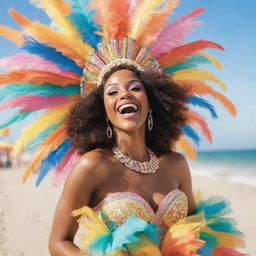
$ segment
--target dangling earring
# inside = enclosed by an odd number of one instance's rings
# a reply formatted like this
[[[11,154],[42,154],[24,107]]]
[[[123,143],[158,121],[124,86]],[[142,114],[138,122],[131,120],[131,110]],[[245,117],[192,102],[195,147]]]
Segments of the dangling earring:
[[[109,120],[107,118],[106,123],[107,121],[107,126],[106,133],[108,138],[111,139],[113,135],[113,132],[109,124]]]
[[[153,126],[153,121],[152,110],[150,110],[149,113],[147,121],[148,129],[150,132],[152,130]]]

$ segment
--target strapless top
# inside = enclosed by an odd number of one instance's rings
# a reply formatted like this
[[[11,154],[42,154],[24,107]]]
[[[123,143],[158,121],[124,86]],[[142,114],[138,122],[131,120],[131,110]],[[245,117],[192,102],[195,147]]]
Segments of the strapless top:
[[[188,208],[188,202],[185,193],[178,189],[174,189],[165,196],[161,202],[157,211],[155,212],[147,201],[140,196],[134,193],[130,192],[116,192],[109,195],[104,198],[93,210],[99,212],[102,219],[107,227],[112,231],[113,231],[119,227],[131,216],[135,216],[142,219],[148,223],[156,223],[158,227],[164,228],[164,229],[169,227],[176,223],[179,220],[187,216]]]

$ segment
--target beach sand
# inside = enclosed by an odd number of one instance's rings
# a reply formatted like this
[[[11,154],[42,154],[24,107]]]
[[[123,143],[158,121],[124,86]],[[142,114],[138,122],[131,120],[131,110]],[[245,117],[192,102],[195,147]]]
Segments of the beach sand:
[[[33,177],[24,185],[20,184],[22,170],[13,168],[11,169],[0,169],[0,256],[45,256],[49,255],[48,250],[48,238],[51,224],[56,205],[63,187],[52,187],[50,183],[50,177],[48,177],[39,188],[35,187],[35,177]],[[221,195],[228,198],[231,202],[233,211],[232,215],[236,218],[239,224],[239,228],[246,234],[247,253],[252,256],[256,254],[256,222],[255,218],[256,214],[255,200],[256,194],[256,188],[249,187],[241,185],[233,184],[218,180],[217,181],[199,177],[193,177],[193,186],[194,190],[200,189],[205,195]]]

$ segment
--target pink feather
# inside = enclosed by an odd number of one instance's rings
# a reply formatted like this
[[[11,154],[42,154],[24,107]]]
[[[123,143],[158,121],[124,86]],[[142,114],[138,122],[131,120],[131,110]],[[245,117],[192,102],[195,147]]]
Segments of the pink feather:
[[[35,55],[34,55],[22,53],[15,55],[16,56],[7,57],[0,59],[0,68],[4,68],[10,70],[15,70],[13,69],[20,70],[37,70],[49,72],[61,75],[67,77],[76,79],[78,78],[79,80],[79,75],[76,74],[72,72],[68,71],[61,70],[56,64],[45,60]]]
[[[185,39],[189,33],[194,31],[194,30],[193,26],[197,26],[203,23],[204,22],[199,21],[195,21],[192,19],[201,14],[204,10],[203,8],[199,8],[194,10],[189,14],[185,16],[182,16],[176,20],[172,22],[167,23],[167,24],[163,29],[158,36],[158,38],[152,46],[151,49],[151,53],[154,58],[156,58],[163,54],[167,53],[168,52],[172,49],[185,43]]]
[[[62,160],[58,165],[55,170],[56,170],[53,182],[53,185],[56,186],[60,185],[64,183],[67,177],[73,168],[76,162],[80,157],[80,156],[77,151],[73,148],[71,148],[67,153]]]
[[[56,106],[68,103],[69,101],[69,97],[67,96],[54,96],[56,95],[46,97],[38,95],[29,94],[25,95],[24,95],[16,97],[16,98],[1,104],[0,109],[0,111],[4,109],[9,108],[22,107],[22,109],[18,112],[27,112],[39,110]]]

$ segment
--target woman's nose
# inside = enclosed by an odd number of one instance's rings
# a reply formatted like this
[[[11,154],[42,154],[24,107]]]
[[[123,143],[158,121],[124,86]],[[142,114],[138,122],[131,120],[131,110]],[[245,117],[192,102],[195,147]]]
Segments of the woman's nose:
[[[121,91],[120,95],[120,99],[124,99],[130,97],[131,95],[129,91],[124,89],[124,90]]]

